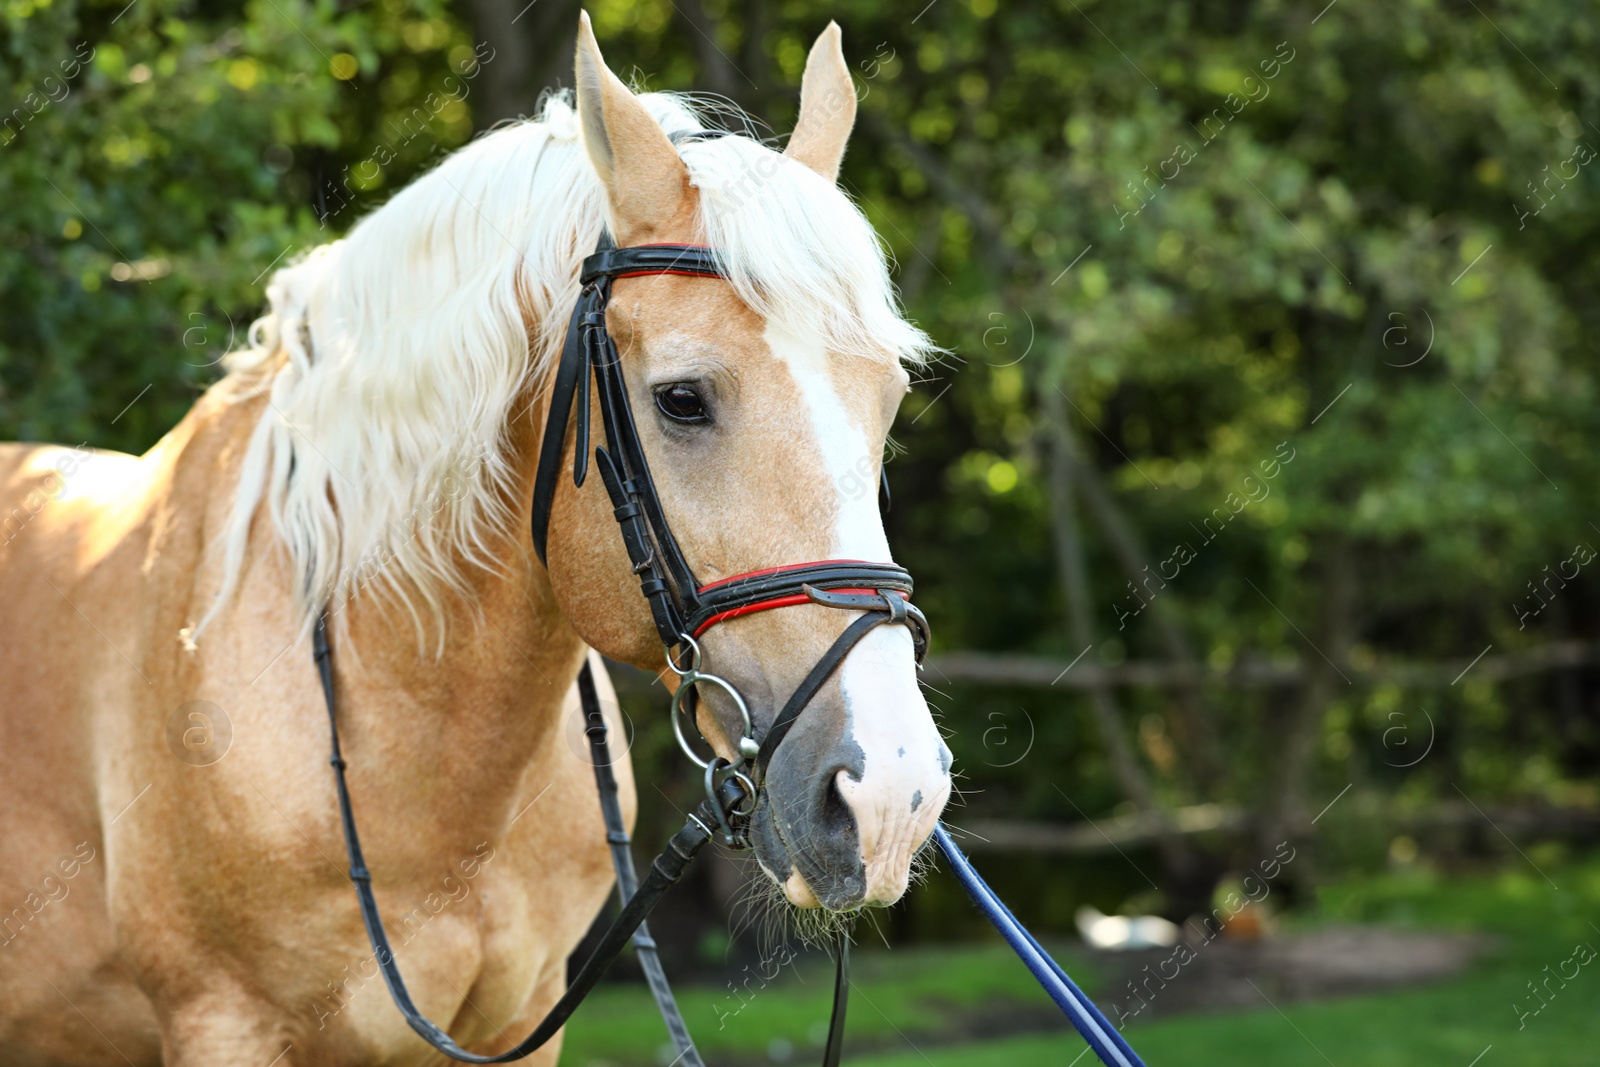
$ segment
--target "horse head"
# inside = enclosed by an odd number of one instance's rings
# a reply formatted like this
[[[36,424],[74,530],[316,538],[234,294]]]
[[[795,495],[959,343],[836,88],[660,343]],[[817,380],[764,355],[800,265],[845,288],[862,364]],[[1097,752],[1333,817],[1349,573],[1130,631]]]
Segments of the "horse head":
[[[618,247],[683,243],[712,249],[722,278],[656,273],[615,278],[603,319],[621,362],[627,398],[662,510],[685,560],[703,585],[804,561],[892,561],[876,493],[888,432],[910,380],[903,364],[931,346],[898,312],[882,251],[867,221],[835,183],[857,105],[837,26],[824,30],[807,59],[797,128],[782,154],[748,137],[670,138],[657,117],[607,68],[585,18],[577,44],[576,109],[584,147],[603,188],[609,233]],[[749,832],[759,864],[794,905],[838,911],[893,903],[907,888],[913,857],[928,838],[950,794],[950,758],[918,684],[911,629],[906,626],[878,626],[851,649],[783,739],[760,780]],[[661,672],[663,645],[617,529],[612,500],[598,477],[579,486],[564,478],[551,506],[547,553],[549,582],[562,611],[585,641],[613,658]],[[858,613],[804,603],[727,619],[702,634],[704,668],[743,695],[757,739],[770,729],[777,712]],[[738,763],[744,716],[726,689],[705,685],[695,706],[699,731],[720,756]],[[577,434],[568,432],[564,462],[570,468]],[[602,424],[598,397],[591,397],[591,424]]]

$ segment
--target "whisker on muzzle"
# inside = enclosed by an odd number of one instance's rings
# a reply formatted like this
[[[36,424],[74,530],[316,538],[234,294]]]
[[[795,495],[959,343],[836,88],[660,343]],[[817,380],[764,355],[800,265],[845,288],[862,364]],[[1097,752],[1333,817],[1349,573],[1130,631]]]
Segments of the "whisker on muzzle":
[[[736,919],[730,917],[730,937],[752,928],[756,930],[758,952],[765,958],[796,940],[806,948],[831,949],[842,935],[848,935],[863,909],[836,912],[825,908],[801,908],[791,903],[778,883],[756,865],[741,894],[738,906],[742,911],[734,930]]]

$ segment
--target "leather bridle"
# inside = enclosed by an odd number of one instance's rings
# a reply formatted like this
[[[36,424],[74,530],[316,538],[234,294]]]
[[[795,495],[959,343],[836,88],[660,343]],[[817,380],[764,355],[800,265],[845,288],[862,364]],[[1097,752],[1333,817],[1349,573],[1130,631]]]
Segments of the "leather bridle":
[[[588,474],[591,407],[598,407],[606,442],[592,451],[631,563],[672,670],[680,676],[672,711],[675,730],[685,753],[707,771],[707,795],[717,809],[719,837],[731,847],[746,845],[736,813],[721,811],[715,786],[727,777],[743,777],[752,802],[774,755],[804,709],[857,642],[878,625],[899,624],[910,628],[919,666],[929,644],[927,620],[911,602],[911,574],[893,563],[839,560],[784,564],[699,584],[670,527],[634,419],[619,354],[605,323],[613,280],[644,275],[674,275],[715,279],[723,276],[713,251],[703,246],[664,244],[617,248],[603,235],[597,251],[583,261],[581,287],[552,387],[532,500],[532,539],[536,553],[546,563],[549,522],[570,430],[575,438],[572,482],[581,488]],[[757,612],[806,604],[864,613],[842,632],[758,739],[746,703],[730,682],[701,670],[698,639],[717,624]],[[693,717],[694,694],[700,682],[723,690],[740,713],[742,732],[736,744],[739,759],[702,758],[689,746],[680,725],[683,716]],[[590,405],[591,379],[598,404]]]
[[[620,360],[604,320],[612,283],[616,278],[656,274],[722,278],[713,251],[699,246],[662,245],[616,248],[603,235],[598,251],[583,262],[580,291],[555,376],[532,500],[532,542],[541,562],[546,561],[548,525],[570,426],[576,435],[573,481],[581,488],[588,469],[592,380],[607,444],[593,450],[625,547],[672,670],[680,677],[672,702],[673,728],[684,751],[704,769],[706,797],[652,863],[642,883],[636,877],[611,767],[606,724],[587,660],[578,677],[580,700],[622,908],[554,1007],[525,1040],[494,1057],[468,1052],[418,1010],[403,981],[379,913],[357,831],[338,734],[335,682],[326,613],[319,615],[313,631],[313,653],[329,716],[332,764],[353,883],[370,943],[392,998],[408,1024],[436,1050],[458,1061],[486,1064],[522,1059],[551,1040],[631,940],[684,1067],[703,1067],[669,987],[645,919],[703,846],[714,838],[735,849],[749,848],[748,824],[769,764],[799,716],[857,643],[880,624],[908,626],[919,668],[928,647],[928,622],[910,602],[910,573],[891,563],[848,560],[789,563],[700,585],[671,532],[632,414]],[[700,637],[720,623],[752,613],[805,604],[858,612],[801,682],[758,740],[746,702],[729,681],[701,670]],[[970,895],[1101,1058],[1109,1067],[1143,1067],[1125,1040],[976,874],[941,823],[932,835]],[[682,718],[693,720],[695,691],[701,682],[722,689],[742,715],[737,760],[696,756],[682,732]],[[822,1067],[840,1063],[848,994],[849,938],[842,931],[836,944],[833,1010]]]

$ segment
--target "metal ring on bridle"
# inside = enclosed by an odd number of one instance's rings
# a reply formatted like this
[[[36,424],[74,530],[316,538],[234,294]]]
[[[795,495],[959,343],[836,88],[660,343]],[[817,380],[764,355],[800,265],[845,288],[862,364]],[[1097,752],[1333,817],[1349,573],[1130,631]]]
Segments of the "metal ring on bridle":
[[[698,672],[702,655],[700,647],[693,637],[685,633],[679,633],[678,638],[680,643],[688,646],[690,657],[690,666],[686,668],[680,668],[674,658],[671,647],[665,649],[665,657],[669,668],[681,678]]]
[[[741,715],[742,731],[737,747],[742,758],[749,759],[751,750],[760,751],[753,738],[753,728],[750,713],[742,697],[730,682],[718,676],[699,672],[692,667],[687,671],[679,672],[680,682],[672,697],[671,712],[674,734],[682,750],[694,763],[702,768],[708,767],[710,761],[703,759],[693,750],[683,732],[682,725],[685,710],[683,705],[686,695],[692,692],[696,683],[707,682],[720,688],[732,698]],[[694,663],[699,663],[697,646]]]

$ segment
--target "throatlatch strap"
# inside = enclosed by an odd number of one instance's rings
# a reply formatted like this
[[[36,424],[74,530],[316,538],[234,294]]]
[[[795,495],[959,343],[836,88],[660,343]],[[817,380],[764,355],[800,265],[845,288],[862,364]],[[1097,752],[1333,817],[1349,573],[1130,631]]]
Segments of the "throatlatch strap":
[[[551,510],[559,477],[567,427],[574,408],[574,396],[581,381],[586,387],[589,371],[583,349],[584,344],[582,322],[598,302],[603,310],[603,303],[594,289],[585,285],[574,308],[551,390],[550,403],[543,434],[532,502],[531,538],[536,552],[542,563],[546,560],[546,547]],[[582,429],[576,452],[578,464],[587,461],[587,389],[585,389],[583,412],[579,417]],[[575,470],[575,479],[581,485],[580,473]]]
[[[584,260],[580,276],[581,288],[569,324],[550,395],[534,488],[531,529],[532,542],[542,562],[546,559],[548,528],[569,423],[575,418],[578,432],[574,461],[574,482],[582,486],[589,458],[589,377],[602,367],[617,360],[604,324],[612,279],[647,274],[672,274],[712,278],[721,276],[712,251],[695,245],[650,245],[617,249],[603,233],[596,252]],[[603,416],[610,420],[613,399],[602,389],[600,396]],[[648,469],[635,469],[631,473],[648,484]],[[620,442],[607,438],[610,448],[618,450]],[[653,485],[641,485],[650,496],[654,495]],[[666,534],[664,521],[655,533]]]

